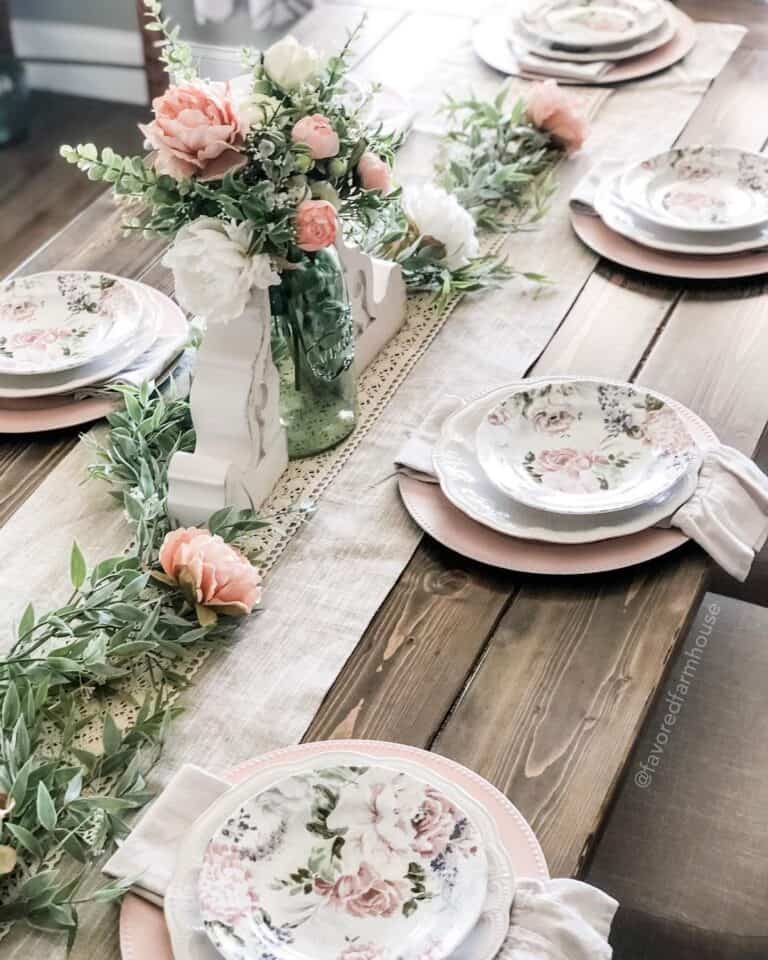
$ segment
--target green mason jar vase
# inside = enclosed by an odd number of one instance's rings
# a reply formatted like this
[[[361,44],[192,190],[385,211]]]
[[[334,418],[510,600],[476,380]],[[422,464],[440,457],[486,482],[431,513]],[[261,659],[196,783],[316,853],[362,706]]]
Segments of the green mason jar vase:
[[[356,423],[356,380],[354,372],[354,331],[343,272],[335,250],[331,247],[304,256],[298,264],[282,271],[280,284],[270,288],[270,303],[272,318],[272,355],[280,377],[280,407],[281,421],[287,432],[289,458],[296,459],[319,453],[339,443],[351,433]]]

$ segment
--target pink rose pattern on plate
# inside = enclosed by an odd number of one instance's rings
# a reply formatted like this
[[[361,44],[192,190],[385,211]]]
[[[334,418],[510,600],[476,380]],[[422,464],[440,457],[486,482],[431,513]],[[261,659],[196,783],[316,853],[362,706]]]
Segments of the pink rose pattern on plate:
[[[642,448],[650,447],[662,457],[676,462],[677,458],[690,459],[693,451],[691,438],[677,415],[660,400],[649,394],[637,395],[630,389],[618,385],[600,384],[596,389],[603,422],[603,439],[600,448],[582,449],[570,445],[525,451],[521,464],[529,476],[544,487],[566,493],[586,494],[614,488],[627,467],[643,455]],[[503,426],[514,417],[522,415],[537,433],[568,440],[574,427],[583,417],[576,404],[580,387],[575,384],[548,384],[542,387],[519,391],[490,413],[487,421],[495,426]]]
[[[0,333],[0,356],[21,363],[40,362],[41,358],[76,358],[82,355],[84,342],[96,325],[134,305],[129,292],[113,277],[99,274],[87,277],[61,273],[56,280],[57,297],[63,304],[64,316],[62,325],[42,327],[34,325],[50,301],[48,297],[30,292],[29,283],[23,278],[7,282],[3,288],[3,301],[0,305],[0,323],[7,332],[8,324],[21,326],[20,331]]]
[[[229,958],[244,950],[256,960],[279,960],[282,946],[291,945],[298,955],[314,935],[329,949],[323,954],[336,960],[394,960],[401,955],[401,941],[422,910],[436,898],[441,902],[464,882],[465,862],[485,863],[476,832],[464,814],[438,790],[407,775],[383,768],[334,767],[287,779],[254,798],[225,823],[207,849],[199,882],[199,896],[204,925],[215,945]],[[434,936],[406,956],[415,960],[439,960],[440,940]],[[318,929],[333,929],[340,938],[338,947],[330,947]],[[296,837],[297,823],[307,838]],[[300,941],[305,925],[307,941]]]
[[[726,224],[733,220],[731,206],[726,196],[718,194],[718,189],[724,189],[716,180],[722,173],[722,154],[715,148],[694,148],[677,149],[645,161],[640,166],[651,171],[671,169],[679,179],[687,183],[701,185],[710,183],[710,190],[688,188],[675,185],[661,195],[661,206],[673,215],[692,224]],[[768,161],[763,157],[745,153],[739,157],[736,171],[735,184],[744,190],[762,194],[768,193]]]

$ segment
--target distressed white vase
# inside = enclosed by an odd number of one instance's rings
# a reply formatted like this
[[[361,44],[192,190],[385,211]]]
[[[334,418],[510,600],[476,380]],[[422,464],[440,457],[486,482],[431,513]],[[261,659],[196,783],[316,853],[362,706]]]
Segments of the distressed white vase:
[[[406,290],[400,265],[392,262],[373,258],[353,245],[347,245],[339,233],[336,246],[345,277],[355,331],[355,372],[359,375],[404,324],[406,311]]]
[[[279,380],[271,355],[269,298],[266,291],[254,290],[245,312],[227,324],[209,323],[198,352],[190,396],[191,415],[196,433],[196,447],[193,453],[178,452],[170,460],[168,472],[168,505],[170,514],[181,524],[200,524],[217,510],[226,506],[258,508],[269,495],[288,462],[286,438],[279,416]]]
[[[182,525],[202,524],[217,510],[227,506],[258,508],[266,500],[288,463],[286,435],[280,423],[278,374],[273,362],[270,347],[271,321],[268,292],[255,290],[243,314],[227,324],[209,323],[197,356],[190,397],[191,414],[196,434],[196,447],[193,453],[176,452],[168,466],[168,506],[170,515]],[[400,265],[375,259],[339,239],[337,249],[347,283],[355,332],[355,372],[360,374],[401,327],[405,319],[406,293]]]

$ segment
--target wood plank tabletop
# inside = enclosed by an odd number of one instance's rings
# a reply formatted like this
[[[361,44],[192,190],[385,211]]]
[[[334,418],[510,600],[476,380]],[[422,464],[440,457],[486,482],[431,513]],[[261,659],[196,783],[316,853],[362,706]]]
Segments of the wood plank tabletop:
[[[710,573],[702,552],[691,546],[643,566],[606,575],[561,579],[503,573],[463,559],[424,537],[399,581],[373,619],[306,732],[305,739],[361,737],[401,741],[435,750],[470,766],[509,794],[536,830],[553,874],[579,874],[670,657],[695,610]],[[768,296],[762,283],[708,285],[656,281],[600,261],[564,311],[559,328],[528,373],[588,373],[633,380],[675,396],[705,418],[725,441],[752,454],[768,421],[768,393],[762,384],[768,348]],[[768,84],[768,30],[757,4],[688,0],[680,5],[699,18],[743,22],[752,29],[703,99],[677,141],[682,144],[705,140],[763,150],[768,139],[764,92]],[[20,268],[25,273],[58,266],[107,269],[168,288],[169,277],[158,265],[162,242],[119,238],[118,218],[108,197],[102,196]],[[402,69],[411,70],[428,34],[435,53],[467,31],[459,9],[443,3],[443,13],[408,13],[409,4],[373,4],[360,54],[364,74],[381,72],[398,50]],[[76,441],[76,430],[49,435],[0,439],[0,523],[5,523]],[[310,15],[296,32],[318,45],[333,44],[362,11],[357,6],[337,4]]]

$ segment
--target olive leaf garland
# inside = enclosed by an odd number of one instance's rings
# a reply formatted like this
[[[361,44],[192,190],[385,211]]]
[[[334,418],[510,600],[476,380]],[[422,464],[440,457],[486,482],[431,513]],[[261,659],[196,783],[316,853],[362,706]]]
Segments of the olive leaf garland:
[[[200,648],[222,646],[232,639],[238,622],[226,617],[201,627],[194,611],[178,589],[152,579],[158,548],[169,527],[166,509],[168,459],[176,450],[193,449],[194,439],[188,402],[146,386],[121,388],[125,409],[110,415],[108,443],[95,447],[96,463],[89,472],[108,483],[133,524],[137,540],[126,554],[105,559],[90,567],[77,544],[73,544],[69,564],[72,594],[65,604],[38,617],[30,604],[18,624],[16,639],[0,665],[0,924],[24,923],[36,929],[65,932],[70,947],[78,929],[78,907],[85,902],[109,902],[124,894],[127,883],[95,884],[91,866],[129,829],[125,818],[150,800],[146,779],[161,751],[168,726],[179,711],[175,694],[188,683],[178,665]],[[268,523],[251,512],[225,508],[210,518],[209,529],[232,543],[262,528]],[[124,707],[139,676],[145,693],[126,725]],[[100,743],[84,735],[96,725]]]

